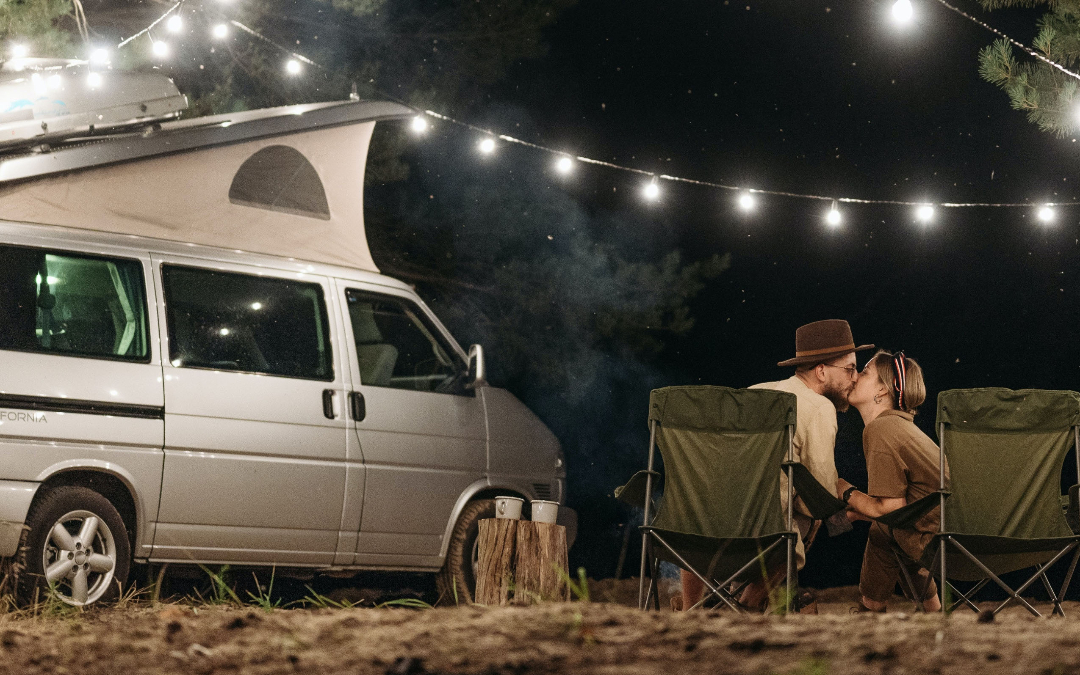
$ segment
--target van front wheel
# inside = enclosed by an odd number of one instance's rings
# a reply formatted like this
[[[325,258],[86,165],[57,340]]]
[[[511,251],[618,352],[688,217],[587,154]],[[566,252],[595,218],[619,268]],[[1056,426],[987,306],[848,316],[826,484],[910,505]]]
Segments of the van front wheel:
[[[100,494],[87,488],[75,486],[62,486],[48,491],[33,504],[27,518],[29,532],[19,556],[26,562],[19,579],[19,597],[25,603],[43,600],[49,592],[66,604],[84,606],[117,598],[121,585],[126,583],[130,565],[130,548],[127,529],[119,513],[109,500]]]
[[[478,526],[479,520],[496,517],[494,500],[484,499],[468,503],[463,510],[451,534],[446,557],[443,567],[437,574],[436,583],[441,603],[468,604],[474,602],[476,583],[476,568],[478,561]]]

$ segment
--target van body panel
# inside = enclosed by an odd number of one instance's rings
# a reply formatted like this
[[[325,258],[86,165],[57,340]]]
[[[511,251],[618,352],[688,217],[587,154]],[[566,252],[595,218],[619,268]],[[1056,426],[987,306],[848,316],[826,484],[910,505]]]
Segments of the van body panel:
[[[561,450],[557,439],[538,417],[507,390],[493,387],[483,387],[481,391],[487,407],[488,416],[490,452],[489,476],[493,484],[526,485],[524,493],[532,499],[543,499],[564,502],[560,479],[565,477],[565,469],[561,465]]]
[[[264,269],[217,261],[154,254],[154,271],[160,297],[167,298],[162,269],[170,265],[185,274],[221,273],[256,283],[256,279],[299,281],[320,289],[332,353],[333,379],[328,381],[186,366],[180,358],[175,366],[167,358],[163,367],[166,410],[165,456],[160,507],[153,556],[175,557],[181,552],[198,560],[258,560],[268,563],[333,564],[344,496],[346,429],[340,401],[344,395],[340,345],[332,328],[337,324],[329,280],[318,275],[271,273]],[[163,354],[170,355],[169,313],[180,309],[166,305],[160,324]],[[334,419],[325,417],[323,392],[332,392]]]
[[[26,516],[33,498],[40,484],[36,482],[0,480],[0,557],[9,557],[16,553]]]

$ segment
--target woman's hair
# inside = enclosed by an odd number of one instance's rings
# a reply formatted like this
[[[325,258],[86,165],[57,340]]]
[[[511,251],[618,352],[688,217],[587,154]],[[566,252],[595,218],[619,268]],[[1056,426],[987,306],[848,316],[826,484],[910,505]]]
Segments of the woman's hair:
[[[917,408],[926,400],[926,389],[921,367],[912,359],[905,356],[902,351],[895,354],[880,349],[871,360],[874,369],[879,379],[889,391],[894,407],[915,415]]]

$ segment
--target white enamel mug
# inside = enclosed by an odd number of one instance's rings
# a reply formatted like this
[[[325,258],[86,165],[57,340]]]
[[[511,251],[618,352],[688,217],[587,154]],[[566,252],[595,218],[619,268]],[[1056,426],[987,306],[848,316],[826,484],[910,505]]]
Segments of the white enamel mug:
[[[559,504],[555,501],[539,500],[531,500],[531,509],[532,521],[552,524],[556,523]]]
[[[524,499],[510,496],[500,496],[495,498],[496,508],[496,516],[500,519],[520,519]]]

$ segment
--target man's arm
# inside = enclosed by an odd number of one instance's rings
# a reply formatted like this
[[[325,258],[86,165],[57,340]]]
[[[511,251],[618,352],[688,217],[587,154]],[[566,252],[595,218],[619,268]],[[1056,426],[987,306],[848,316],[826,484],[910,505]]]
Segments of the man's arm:
[[[806,436],[799,461],[807,467],[812,475],[826,488],[834,488],[838,477],[835,465],[835,442],[837,431],[837,423],[835,410],[831,404],[816,409],[812,418],[806,428]]]

